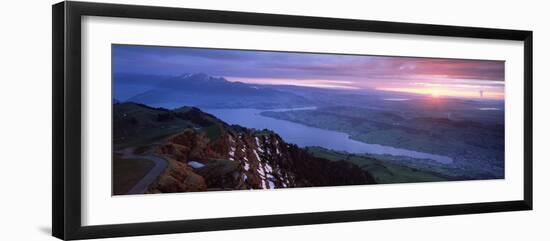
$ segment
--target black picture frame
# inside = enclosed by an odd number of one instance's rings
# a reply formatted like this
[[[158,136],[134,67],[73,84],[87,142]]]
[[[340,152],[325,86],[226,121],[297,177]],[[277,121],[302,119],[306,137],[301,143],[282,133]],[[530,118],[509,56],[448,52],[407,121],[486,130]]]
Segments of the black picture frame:
[[[52,7],[53,25],[53,72],[53,156],[52,235],[61,239],[80,239],[159,234],[283,226],[389,219],[526,210],[531,210],[533,206],[532,177],[532,69],[533,33],[529,31],[406,23],[269,14],[158,7],[81,2],[68,2],[57,3]],[[523,199],[497,202],[471,203],[429,206],[324,212],[227,218],[155,222],[141,222],[136,219],[136,223],[92,226],[82,226],[81,221],[81,97],[81,20],[82,16],[95,16],[220,23],[336,30],[341,30],[436,36],[466,37],[471,38],[524,41],[524,174]]]

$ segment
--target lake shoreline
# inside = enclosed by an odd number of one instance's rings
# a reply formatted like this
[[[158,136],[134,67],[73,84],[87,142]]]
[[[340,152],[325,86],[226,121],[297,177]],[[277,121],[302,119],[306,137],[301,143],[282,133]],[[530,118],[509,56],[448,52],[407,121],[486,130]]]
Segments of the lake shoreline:
[[[312,110],[318,107],[298,107],[300,108],[268,109],[256,109],[250,108],[228,109],[204,109],[204,111],[213,115],[229,124],[237,124],[248,128],[265,129],[269,129],[279,134],[286,141],[297,145],[301,147],[318,146],[340,151],[357,154],[371,154],[403,156],[419,159],[428,159],[443,164],[449,164],[453,163],[453,159],[446,156],[422,152],[389,146],[367,143],[355,140],[347,133],[331,130],[327,130],[285,120],[270,117],[262,115],[262,112],[273,111],[277,112],[299,110]],[[307,136],[310,138],[303,138]]]

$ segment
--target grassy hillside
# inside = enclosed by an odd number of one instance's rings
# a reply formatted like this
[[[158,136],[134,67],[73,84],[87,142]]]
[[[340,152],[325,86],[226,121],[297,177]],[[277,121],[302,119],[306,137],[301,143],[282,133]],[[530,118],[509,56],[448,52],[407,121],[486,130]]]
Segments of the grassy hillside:
[[[374,178],[376,182],[381,184],[396,183],[424,182],[441,181],[447,181],[452,179],[435,172],[420,169],[406,166],[407,165],[399,165],[386,161],[362,155],[357,155],[339,152],[317,147],[308,147],[307,151],[317,157],[335,161],[343,160],[354,164],[369,172]]]
[[[118,195],[125,194],[142,178],[154,167],[154,163],[152,161],[143,159],[124,159],[117,155],[113,155],[113,194]]]
[[[153,108],[145,105],[128,102],[113,105],[113,137],[114,149],[118,150],[129,147],[138,147],[148,145],[154,142],[180,132],[188,128],[197,129],[205,127],[207,134],[213,137],[220,134],[216,126],[219,122],[216,118],[191,107],[184,107],[173,110],[161,108]]]

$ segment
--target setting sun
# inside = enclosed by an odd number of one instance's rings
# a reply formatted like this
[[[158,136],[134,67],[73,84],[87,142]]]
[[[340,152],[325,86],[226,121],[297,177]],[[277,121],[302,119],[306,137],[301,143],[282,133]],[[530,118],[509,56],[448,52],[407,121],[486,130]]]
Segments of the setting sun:
[[[432,90],[431,92],[431,96],[434,98],[438,98],[440,95],[439,90]]]
[[[400,92],[418,94],[429,96],[433,98],[453,97],[472,98],[481,98],[478,91],[473,91],[468,88],[463,89],[451,88],[453,87],[445,88],[439,88],[435,89],[429,88],[407,87],[381,87],[375,89],[385,91]],[[501,92],[497,91],[484,91],[482,98],[491,99],[503,99],[505,95]]]

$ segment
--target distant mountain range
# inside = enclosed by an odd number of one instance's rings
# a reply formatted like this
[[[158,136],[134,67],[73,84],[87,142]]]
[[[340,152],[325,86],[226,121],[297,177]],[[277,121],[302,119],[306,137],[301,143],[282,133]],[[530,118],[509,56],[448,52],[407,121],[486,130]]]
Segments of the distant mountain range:
[[[141,103],[153,106],[160,106],[168,108],[173,108],[185,105],[206,108],[259,108],[263,109],[280,108],[307,106],[311,102],[304,97],[288,91],[284,91],[270,86],[249,84],[238,82],[231,82],[222,77],[216,77],[201,73],[194,74],[185,74],[172,78],[149,76],[147,78],[157,78],[159,81],[147,81],[151,83],[157,83],[148,90],[131,97],[126,101]],[[138,79],[142,83],[144,77],[130,77]],[[115,74],[115,83],[118,77]],[[128,76],[124,76],[125,80],[129,78]]]
[[[269,189],[289,187],[331,186],[375,183],[374,178],[366,171],[351,163],[343,161],[331,161],[313,156],[305,150],[295,145],[286,143],[278,134],[268,130],[256,130],[234,125],[229,125],[213,116],[194,107],[184,107],[171,110],[160,108],[154,108],[141,104],[127,102],[113,105],[114,141],[116,151],[138,146],[134,155],[157,155],[168,161],[167,168],[148,189],[148,193],[184,192],[214,190]],[[211,80],[216,82],[221,80]]]

